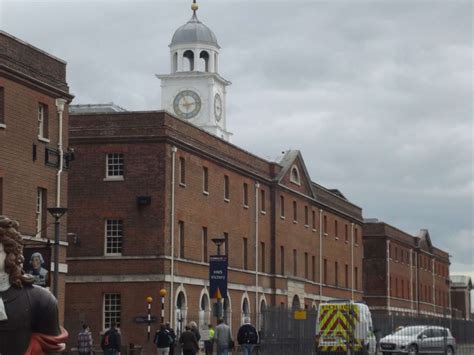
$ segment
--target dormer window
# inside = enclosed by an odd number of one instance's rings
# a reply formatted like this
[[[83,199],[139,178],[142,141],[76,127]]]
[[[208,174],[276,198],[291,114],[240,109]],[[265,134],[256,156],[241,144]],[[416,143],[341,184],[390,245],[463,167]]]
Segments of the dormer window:
[[[298,168],[295,164],[291,169],[290,181],[295,184],[299,185],[301,184],[300,180],[300,176]]]

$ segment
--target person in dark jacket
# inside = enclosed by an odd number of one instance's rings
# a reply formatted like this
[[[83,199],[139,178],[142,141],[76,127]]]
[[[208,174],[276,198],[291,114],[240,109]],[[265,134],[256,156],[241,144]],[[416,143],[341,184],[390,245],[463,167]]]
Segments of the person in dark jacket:
[[[101,342],[101,346],[103,350],[105,355],[115,355],[120,353],[121,349],[121,338],[120,334],[116,328],[116,322],[112,320],[111,327],[104,334]]]
[[[166,322],[165,324],[166,330],[171,337],[172,339],[172,343],[170,344],[170,348],[169,355],[174,355],[174,351],[176,340],[176,334],[173,328],[172,329],[169,322]]]
[[[182,347],[183,353],[183,355],[195,355],[197,351],[199,348],[197,340],[189,325],[186,325],[185,330],[181,335],[179,341]]]
[[[251,355],[254,347],[258,342],[258,334],[256,328],[251,325],[248,317],[244,317],[244,323],[239,329],[238,333],[237,340],[243,351],[243,355]]]
[[[166,328],[165,324],[161,324],[160,326],[160,330],[156,332],[154,340],[154,342],[157,347],[157,354],[160,355],[169,355],[170,348],[171,344],[173,341],[171,337],[167,331]]]

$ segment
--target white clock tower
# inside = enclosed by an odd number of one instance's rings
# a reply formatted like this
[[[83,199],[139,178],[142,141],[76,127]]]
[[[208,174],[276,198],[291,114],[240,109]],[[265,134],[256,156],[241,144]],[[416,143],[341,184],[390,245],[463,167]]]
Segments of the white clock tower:
[[[231,134],[226,128],[226,87],[232,83],[219,76],[218,72],[219,46],[215,35],[208,27],[198,20],[196,13],[198,7],[194,0],[191,8],[193,12],[192,18],[185,24],[177,29],[174,34],[170,46],[171,74],[156,75],[161,81],[162,92],[161,96],[163,108],[182,119],[186,120],[203,129],[229,142]]]

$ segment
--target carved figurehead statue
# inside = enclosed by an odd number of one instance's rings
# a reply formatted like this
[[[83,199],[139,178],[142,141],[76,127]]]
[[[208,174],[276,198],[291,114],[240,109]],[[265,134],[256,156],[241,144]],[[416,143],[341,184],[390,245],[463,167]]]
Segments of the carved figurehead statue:
[[[60,352],[65,350],[65,342],[68,336],[67,330],[59,326],[57,302],[55,298],[47,289],[33,285],[34,277],[25,273],[22,268],[24,261],[22,239],[18,230],[19,224],[5,216],[0,216],[0,354],[11,355],[39,355],[49,352]]]

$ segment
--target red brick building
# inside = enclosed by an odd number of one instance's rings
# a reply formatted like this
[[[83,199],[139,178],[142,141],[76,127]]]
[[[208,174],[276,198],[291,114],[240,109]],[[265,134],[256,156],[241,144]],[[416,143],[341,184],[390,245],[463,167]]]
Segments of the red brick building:
[[[471,292],[473,288],[472,281],[470,277],[465,275],[453,275],[449,278],[451,282],[450,285],[451,303],[453,311],[453,317],[458,318],[469,320],[473,318],[471,313],[472,308],[471,301]]]
[[[74,236],[68,249],[69,272],[67,282],[66,326],[74,334],[84,321],[91,325],[95,337],[114,320],[119,323],[125,343],[144,344],[146,325],[135,323],[136,317],[146,315],[146,296],[154,297],[152,314],[160,319],[159,289],[167,289],[165,318],[171,320],[175,328],[179,328],[181,321],[197,320],[203,326],[212,319],[208,286],[209,256],[217,253],[211,238],[221,237],[227,239],[223,250],[229,256],[228,297],[224,304],[225,315],[235,331],[243,314],[251,314],[252,322],[259,326],[255,311],[260,312],[264,307],[273,306],[312,308],[321,300],[336,298],[362,300],[362,211],[336,190],[329,190],[312,182],[300,151],[287,151],[278,163],[264,160],[183,120],[161,111],[70,114],[70,141],[77,154],[70,172],[69,195],[69,232]]]
[[[26,245],[25,254],[34,250],[44,253],[44,267],[50,271],[49,286],[52,276],[53,264],[51,243],[54,239],[53,219],[47,212],[47,207],[67,207],[67,170],[68,124],[67,103],[72,100],[66,80],[66,63],[59,59],[14,37],[6,32],[0,31],[0,213],[19,221]],[[63,318],[65,289],[63,276],[68,270],[65,262],[67,242],[62,238],[60,250],[59,267],[60,276],[59,283],[59,302],[61,319]],[[66,217],[61,222],[61,235],[64,236],[66,231]],[[61,172],[59,163],[62,149],[65,163]],[[64,128],[60,130],[60,120]]]
[[[449,279],[449,254],[433,246],[428,230],[422,229],[418,236],[413,236],[385,223],[374,220],[366,220],[363,229],[364,255],[364,299],[373,311],[387,312],[399,314],[414,314],[430,316],[445,316],[450,314]]]

